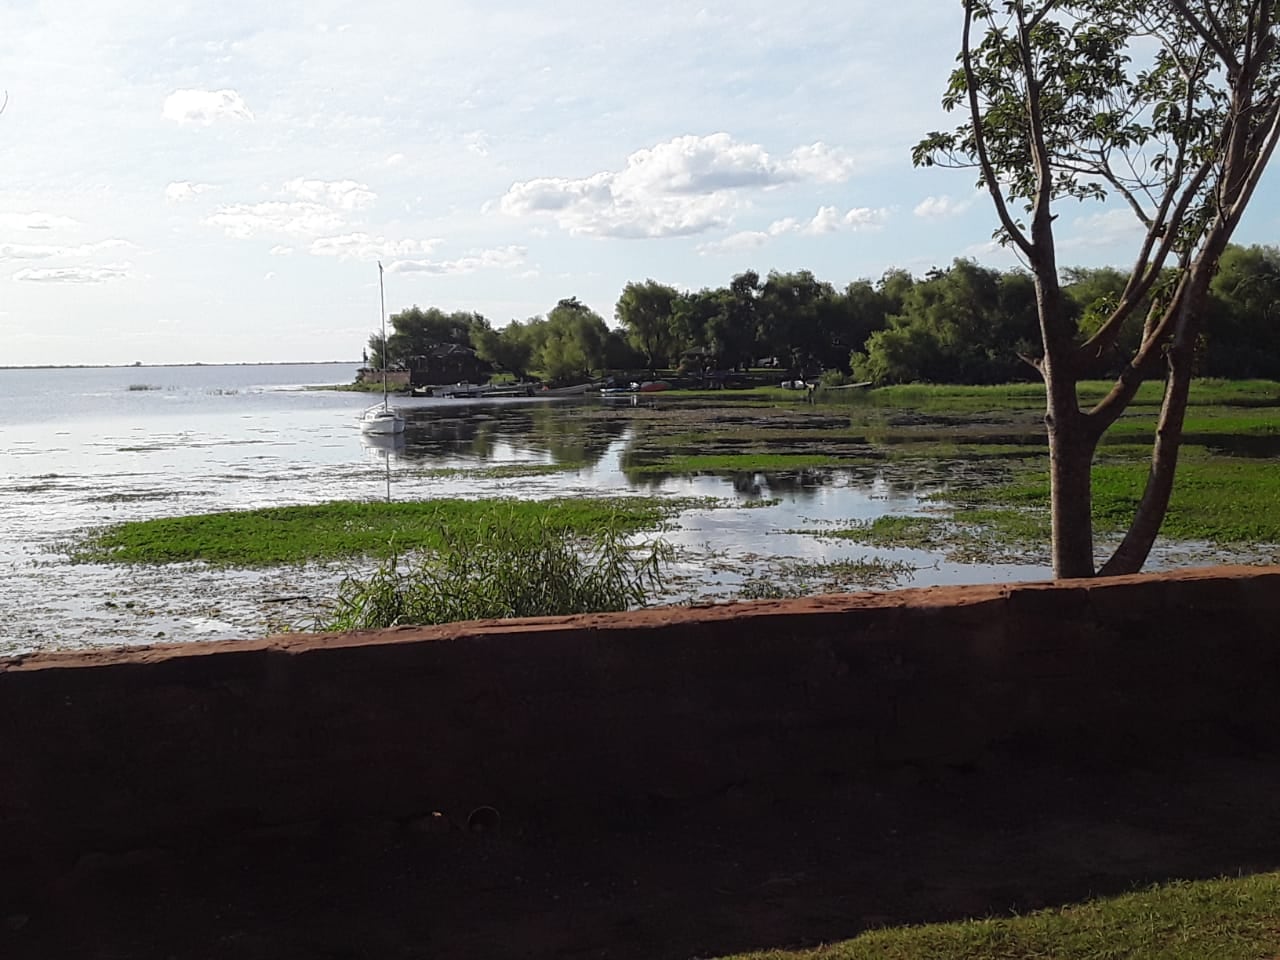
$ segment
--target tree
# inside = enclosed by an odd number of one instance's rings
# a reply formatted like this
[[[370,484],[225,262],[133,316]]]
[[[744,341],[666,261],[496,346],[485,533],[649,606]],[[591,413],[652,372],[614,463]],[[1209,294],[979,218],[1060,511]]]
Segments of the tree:
[[[659,365],[666,365],[678,349],[678,340],[673,321],[675,305],[680,295],[675,288],[649,279],[643,283],[629,282],[624,288],[615,308],[615,318],[625,326],[632,341],[646,356],[649,370],[654,374]]]
[[[1173,485],[1194,359],[1214,272],[1273,152],[1280,129],[1280,53],[1277,48],[1278,0],[999,0],[965,0],[960,59],[942,103],[947,110],[963,108],[967,115],[957,130],[932,133],[915,147],[914,162],[976,168],[998,216],[998,237],[1018,253],[1034,276],[1041,354],[1027,359],[1045,380],[1050,469],[1053,568],[1057,577],[1092,576],[1096,571],[1091,516],[1091,464],[1099,439],[1128,406],[1143,381],[1163,372],[1165,384],[1145,491],[1120,546],[1099,570],[1105,575],[1135,572],[1145,563],[1165,515]],[[1144,231],[1123,291],[1107,316],[1088,337],[1080,335],[1059,279],[1055,238],[1056,201],[1115,198],[1132,209]],[[1081,409],[1077,383],[1110,356],[1125,331],[1136,324],[1142,332],[1109,393],[1090,409]],[[1023,203],[1027,222],[1018,219],[1017,204]]]
[[[853,357],[854,372],[861,378],[879,383],[912,381],[978,383],[995,383],[1016,379],[1024,366],[1017,356],[1018,350],[1027,350],[1034,335],[1034,292],[1032,280],[1023,272],[1001,272],[958,259],[948,270],[933,270],[924,280],[904,290],[898,313],[889,318],[887,327],[868,336],[864,352]]]
[[[542,370],[550,379],[559,380],[591,375],[592,371],[604,369],[606,362],[606,351],[610,331],[601,317],[574,297],[561,300],[548,314],[545,324],[545,335],[540,348],[538,358]]]
[[[471,333],[477,356],[523,379],[533,357],[535,345],[525,324],[512,319],[503,329],[495,330],[488,326],[475,326]]]
[[[1214,324],[1202,341],[1201,371],[1206,375],[1238,378],[1254,376],[1280,380],[1280,248],[1271,246],[1231,247],[1225,251],[1211,285],[1211,300]]]
[[[452,343],[468,347],[472,347],[472,330],[489,328],[489,322],[481,314],[462,311],[447,313],[434,306],[425,310],[415,305],[388,317],[394,331],[388,336],[387,351],[391,362],[403,362],[412,357],[428,354],[433,348],[445,343]],[[369,342],[375,357],[381,357],[381,336],[375,334]]]

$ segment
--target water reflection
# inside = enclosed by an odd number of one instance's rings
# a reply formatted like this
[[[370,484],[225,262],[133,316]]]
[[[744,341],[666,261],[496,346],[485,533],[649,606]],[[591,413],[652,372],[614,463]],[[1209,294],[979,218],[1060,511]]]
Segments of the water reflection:
[[[599,420],[584,416],[581,404],[540,402],[532,404],[467,404],[456,401],[440,401],[429,407],[407,408],[403,450],[396,450],[396,456],[415,461],[436,461],[437,465],[460,461],[535,462],[566,466],[591,467],[603,459],[611,444],[629,430],[626,420]]]
[[[402,434],[366,434],[362,432],[359,437],[366,454],[383,463],[385,483],[385,499],[388,504],[392,501],[391,484],[392,471],[391,466],[392,459],[402,455],[406,448],[406,443]]]

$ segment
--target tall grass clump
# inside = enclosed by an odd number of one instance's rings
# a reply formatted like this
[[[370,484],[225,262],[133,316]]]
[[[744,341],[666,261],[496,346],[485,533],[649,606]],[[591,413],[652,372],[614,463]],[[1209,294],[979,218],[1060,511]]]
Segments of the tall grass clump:
[[[545,518],[534,524],[512,522],[512,517],[492,517],[461,535],[448,535],[439,547],[405,561],[395,553],[368,578],[353,576],[344,579],[330,617],[317,625],[320,629],[340,631],[383,628],[405,624],[431,625],[466,620],[620,611],[644,605],[663,590],[673,548],[659,540],[635,549],[626,543],[621,525],[610,523],[590,535],[577,534],[566,525]]]

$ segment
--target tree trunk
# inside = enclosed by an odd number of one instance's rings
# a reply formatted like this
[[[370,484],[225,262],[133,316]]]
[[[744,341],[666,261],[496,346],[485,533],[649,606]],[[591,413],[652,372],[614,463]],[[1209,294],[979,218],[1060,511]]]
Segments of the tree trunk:
[[[1184,343],[1170,347],[1168,354],[1168,378],[1155,438],[1150,469],[1145,490],[1133,520],[1120,545],[1101,570],[1101,575],[1108,576],[1140,572],[1148,557],[1166,514],[1174,484],[1192,373],[1193,350]]]
[[[1061,424],[1051,416],[1047,419],[1049,427],[1050,471],[1052,535],[1052,559],[1054,576],[1059,579],[1089,577],[1095,574],[1093,547],[1091,499],[1091,468],[1095,443],[1092,437],[1077,424]]]

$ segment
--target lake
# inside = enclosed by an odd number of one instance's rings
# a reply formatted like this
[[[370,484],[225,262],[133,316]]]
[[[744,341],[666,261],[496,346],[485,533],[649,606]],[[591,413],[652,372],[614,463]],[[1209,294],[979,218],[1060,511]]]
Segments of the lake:
[[[923,551],[874,548],[789,532],[891,513],[920,513],[925,495],[946,486],[945,469],[934,477],[897,477],[891,464],[866,469],[630,478],[623,468],[641,421],[626,403],[603,409],[600,398],[463,400],[395,398],[407,417],[406,435],[391,442],[362,436],[356,418],[375,396],[307,387],[351,383],[359,363],[325,364],[0,370],[0,655],[36,650],[257,636],[283,628],[308,628],[344,575],[369,565],[337,564],[254,571],[213,569],[197,564],[134,568],[70,563],[59,547],[85,528],[141,518],[344,499],[634,494],[705,498],[661,535],[680,551],[670,601],[723,600],[736,596],[744,581],[770,579],[783,567],[864,558],[906,563],[915,569],[889,582],[916,585],[1046,578],[1044,565],[955,564]],[[568,465],[555,473],[503,478],[476,476],[477,468],[521,463]],[[473,472],[443,477],[442,469]]]

